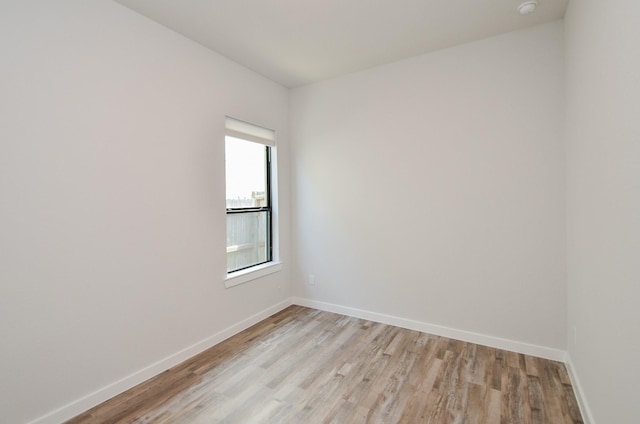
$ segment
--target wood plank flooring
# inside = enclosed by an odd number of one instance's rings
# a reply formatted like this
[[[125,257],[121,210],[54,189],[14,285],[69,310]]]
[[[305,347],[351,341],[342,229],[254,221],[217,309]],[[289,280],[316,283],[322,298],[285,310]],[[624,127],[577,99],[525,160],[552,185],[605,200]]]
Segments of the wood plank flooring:
[[[90,423],[443,423],[583,423],[565,367],[561,363],[298,306],[292,306],[177,366],[70,420],[67,424]]]

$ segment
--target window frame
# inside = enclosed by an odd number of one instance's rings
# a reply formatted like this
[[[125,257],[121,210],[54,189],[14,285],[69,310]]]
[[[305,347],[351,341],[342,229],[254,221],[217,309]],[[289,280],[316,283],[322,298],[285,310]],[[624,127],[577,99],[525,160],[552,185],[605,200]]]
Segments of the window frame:
[[[230,288],[265,276],[280,271],[283,267],[279,257],[278,216],[278,188],[276,135],[274,130],[231,117],[225,115],[225,146],[227,137],[234,138],[263,145],[266,149],[265,153],[266,177],[265,197],[268,207],[234,208],[225,208],[232,213],[255,212],[263,212],[267,213],[268,227],[266,238],[268,260],[232,271],[227,271],[223,280],[226,288]],[[225,271],[228,266],[228,254],[225,254]],[[227,221],[228,213],[224,213]],[[226,160],[226,148],[225,150],[225,162]]]
[[[273,222],[272,191],[271,187],[272,181],[271,175],[272,173],[272,147],[268,145],[263,145],[265,152],[265,192],[266,206],[252,207],[246,207],[226,208],[226,216],[238,214],[261,213],[266,213],[266,233],[265,237],[266,251],[266,257],[264,261],[229,271],[227,269],[227,275],[243,271],[273,262]],[[247,140],[239,136],[227,136],[224,138],[230,137],[245,141],[254,142],[251,140]]]

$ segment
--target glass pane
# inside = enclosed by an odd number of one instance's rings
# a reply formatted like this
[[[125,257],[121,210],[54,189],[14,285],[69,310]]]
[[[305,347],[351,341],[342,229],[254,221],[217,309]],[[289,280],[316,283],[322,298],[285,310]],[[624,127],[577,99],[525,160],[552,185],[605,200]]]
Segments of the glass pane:
[[[227,136],[225,140],[226,180],[226,207],[231,208],[267,206],[266,187],[266,146],[259,144]]]
[[[249,212],[243,213],[227,214],[227,272],[231,272],[239,269],[266,262],[271,259],[268,256],[268,245],[267,241],[268,229],[268,216],[269,212],[264,211],[262,212]]]

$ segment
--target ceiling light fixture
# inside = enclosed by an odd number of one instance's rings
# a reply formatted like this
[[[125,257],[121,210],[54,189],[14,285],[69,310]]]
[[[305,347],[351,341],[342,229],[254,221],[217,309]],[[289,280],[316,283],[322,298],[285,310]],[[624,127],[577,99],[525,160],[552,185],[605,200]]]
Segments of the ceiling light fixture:
[[[536,0],[527,0],[529,1],[525,1],[518,6],[518,10],[521,15],[526,15],[531,13],[535,11],[538,1]]]

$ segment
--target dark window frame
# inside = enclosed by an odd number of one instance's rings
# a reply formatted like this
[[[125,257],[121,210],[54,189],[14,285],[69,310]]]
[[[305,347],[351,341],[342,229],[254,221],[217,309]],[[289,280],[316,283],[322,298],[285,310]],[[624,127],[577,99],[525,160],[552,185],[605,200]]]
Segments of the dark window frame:
[[[253,264],[240,268],[226,271],[228,275],[241,271],[250,269],[262,265],[273,262],[273,224],[272,191],[271,187],[272,181],[272,146],[264,145],[265,149],[265,192],[266,206],[256,207],[225,208],[227,216],[235,214],[256,213],[266,213],[266,257],[265,261]],[[234,138],[243,139],[239,136],[234,136]]]

